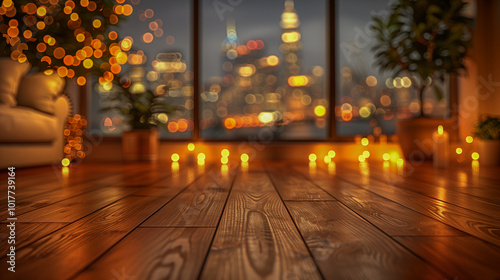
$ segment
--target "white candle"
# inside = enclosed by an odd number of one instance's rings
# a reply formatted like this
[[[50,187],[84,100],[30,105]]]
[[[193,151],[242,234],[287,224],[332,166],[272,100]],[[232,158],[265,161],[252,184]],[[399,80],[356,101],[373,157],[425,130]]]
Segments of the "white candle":
[[[434,132],[432,136],[433,142],[433,163],[435,167],[440,168],[446,167],[448,165],[449,157],[449,135],[445,130],[444,132],[443,126],[439,125],[437,131]]]

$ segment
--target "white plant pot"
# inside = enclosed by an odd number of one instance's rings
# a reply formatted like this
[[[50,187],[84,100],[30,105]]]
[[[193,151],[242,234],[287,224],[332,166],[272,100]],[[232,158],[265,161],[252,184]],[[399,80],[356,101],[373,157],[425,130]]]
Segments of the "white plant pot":
[[[500,140],[480,140],[478,143],[479,161],[481,165],[490,166],[500,165]]]

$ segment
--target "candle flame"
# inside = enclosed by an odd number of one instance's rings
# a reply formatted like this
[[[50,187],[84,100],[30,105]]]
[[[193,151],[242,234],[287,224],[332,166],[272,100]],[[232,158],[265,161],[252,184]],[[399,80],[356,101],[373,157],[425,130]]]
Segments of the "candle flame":
[[[444,126],[440,125],[438,126],[438,130],[437,130],[439,135],[442,135],[444,131],[443,127]]]

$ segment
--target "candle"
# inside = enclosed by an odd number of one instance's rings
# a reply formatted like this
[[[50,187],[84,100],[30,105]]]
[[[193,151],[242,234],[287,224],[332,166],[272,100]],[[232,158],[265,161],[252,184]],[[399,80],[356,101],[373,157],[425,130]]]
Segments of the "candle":
[[[188,151],[187,156],[187,161],[189,165],[191,165],[195,163],[195,154],[194,152],[195,148],[195,144],[193,143],[189,143],[187,146]]]
[[[433,142],[433,162],[435,167],[440,168],[446,167],[448,165],[449,149],[449,136],[447,132],[445,132],[442,125],[439,125],[437,131],[434,132],[432,136]]]

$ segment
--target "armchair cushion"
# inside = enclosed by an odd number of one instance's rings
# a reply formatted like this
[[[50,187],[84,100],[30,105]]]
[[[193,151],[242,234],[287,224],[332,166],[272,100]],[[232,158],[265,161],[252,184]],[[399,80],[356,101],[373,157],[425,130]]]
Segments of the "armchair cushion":
[[[0,135],[0,143],[50,143],[56,138],[57,133],[63,133],[57,130],[57,117],[43,113],[31,108],[19,106],[13,108],[0,104],[0,125],[2,132]]]
[[[62,92],[65,83],[66,82],[55,73],[49,76],[42,73],[35,73],[33,74],[22,78],[20,88],[19,86],[18,101],[19,105],[36,109],[47,114],[54,114],[54,106],[56,97]]]
[[[28,73],[31,67],[29,63],[20,63],[9,58],[0,58],[0,104],[4,104],[10,107],[13,107],[17,105],[16,97],[17,95],[21,79],[26,73]]]

